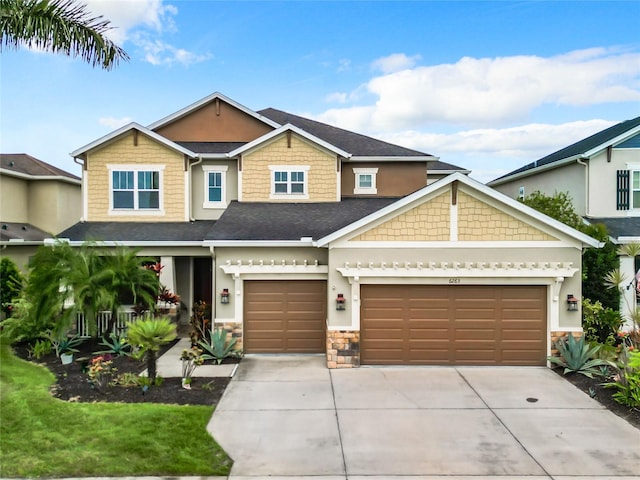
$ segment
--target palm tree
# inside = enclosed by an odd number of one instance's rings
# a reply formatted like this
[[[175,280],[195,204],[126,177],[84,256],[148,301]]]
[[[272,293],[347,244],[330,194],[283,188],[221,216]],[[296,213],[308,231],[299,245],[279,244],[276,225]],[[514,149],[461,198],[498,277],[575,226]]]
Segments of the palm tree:
[[[3,46],[14,48],[25,46],[55,53],[59,52],[74,57],[79,56],[89,64],[108,70],[117,65],[120,60],[128,61],[129,57],[124,50],[106,37],[105,33],[112,28],[111,24],[101,16],[92,16],[87,10],[86,6],[73,0],[0,0],[0,52]]]
[[[151,385],[155,382],[157,371],[157,354],[161,346],[172,341],[176,338],[176,327],[167,318],[147,319],[127,323],[127,336],[130,344],[140,347],[140,351],[145,355],[147,366],[147,375]]]
[[[154,271],[143,267],[144,262],[152,262],[156,259],[137,256],[137,251],[126,247],[116,247],[116,249],[104,254],[105,268],[110,276],[111,289],[117,294],[112,298],[111,309],[111,318],[105,334],[113,332],[116,324],[118,311],[123,302],[123,297],[128,297],[134,305],[142,304],[152,309],[156,302],[160,286],[158,277]]]

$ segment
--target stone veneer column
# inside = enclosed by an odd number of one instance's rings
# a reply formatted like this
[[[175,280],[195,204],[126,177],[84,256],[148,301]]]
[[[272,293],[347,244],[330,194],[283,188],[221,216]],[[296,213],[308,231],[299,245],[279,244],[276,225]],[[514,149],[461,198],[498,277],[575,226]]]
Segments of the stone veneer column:
[[[327,367],[331,369],[338,368],[351,368],[360,366],[360,331],[334,330],[327,330]]]

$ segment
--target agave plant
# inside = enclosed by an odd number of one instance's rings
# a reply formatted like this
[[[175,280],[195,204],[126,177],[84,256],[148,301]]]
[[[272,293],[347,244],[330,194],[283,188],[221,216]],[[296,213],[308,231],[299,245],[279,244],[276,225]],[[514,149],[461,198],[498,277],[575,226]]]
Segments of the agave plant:
[[[615,366],[612,362],[598,358],[594,358],[600,349],[600,345],[593,346],[586,343],[584,335],[576,339],[572,334],[568,334],[568,339],[562,339],[553,343],[562,357],[549,356],[548,360],[553,363],[564,367],[564,374],[571,373],[579,373],[591,378],[595,375],[602,374],[598,367],[603,366]]]
[[[206,353],[202,355],[205,360],[213,359],[219,364],[221,363],[223,359],[232,355],[233,349],[237,341],[237,338],[231,338],[227,343],[227,331],[223,328],[217,328],[211,333],[209,342],[202,340],[197,343]]]

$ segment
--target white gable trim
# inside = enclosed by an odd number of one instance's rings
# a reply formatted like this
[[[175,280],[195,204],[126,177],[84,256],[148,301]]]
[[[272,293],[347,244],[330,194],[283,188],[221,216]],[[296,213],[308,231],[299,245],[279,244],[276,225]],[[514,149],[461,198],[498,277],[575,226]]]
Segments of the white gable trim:
[[[350,158],[351,155],[343,150],[297,127],[291,124],[286,124],[242,146],[228,154],[229,157],[234,157],[245,153],[250,150],[255,148],[268,141],[288,131],[293,132],[309,141],[318,145],[325,149],[345,158]]]
[[[457,181],[513,209],[578,241],[584,245],[599,248],[602,243],[594,239],[511,198],[460,173],[454,173],[431,184],[366,217],[323,238],[318,240],[317,245],[323,247],[354,232],[359,229],[371,225],[384,217],[389,216],[414,203],[418,203],[427,196],[433,195],[437,190],[442,190],[453,182]]]
[[[195,158],[197,154],[140,125],[134,122],[132,122],[74,151],[70,154],[73,158],[81,156],[89,151],[102,146],[117,139],[131,131],[136,130],[163,145],[178,152],[190,157]]]
[[[149,129],[154,130],[162,127],[172,122],[185,116],[211,102],[216,99],[218,99],[262,122],[274,128],[280,127],[280,125],[272,120],[267,118],[244,106],[218,92],[214,92],[214,93],[195,102],[188,106],[153,123],[148,126]]]

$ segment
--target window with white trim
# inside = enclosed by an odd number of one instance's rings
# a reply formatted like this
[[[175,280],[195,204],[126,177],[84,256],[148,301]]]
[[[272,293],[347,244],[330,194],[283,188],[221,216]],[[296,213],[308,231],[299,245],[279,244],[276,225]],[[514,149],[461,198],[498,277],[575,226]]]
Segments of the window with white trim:
[[[640,167],[637,165],[628,165],[630,168],[626,170],[617,170],[616,196],[616,210],[640,210]]]
[[[632,204],[631,208],[637,209],[640,208],[640,170],[632,170],[631,194],[631,204]]]
[[[284,198],[289,197],[304,198],[308,198],[308,176],[309,166],[269,166],[271,173],[271,198]]]
[[[223,208],[227,206],[226,199],[226,173],[229,167],[225,166],[202,165],[202,167],[204,174],[204,197],[203,208]]]
[[[141,167],[111,166],[109,168],[111,175],[111,210],[131,210],[156,211],[161,209],[161,169],[157,168]]]
[[[378,168],[353,168],[355,176],[355,183],[354,194],[377,194],[377,190],[376,179],[378,171]]]

